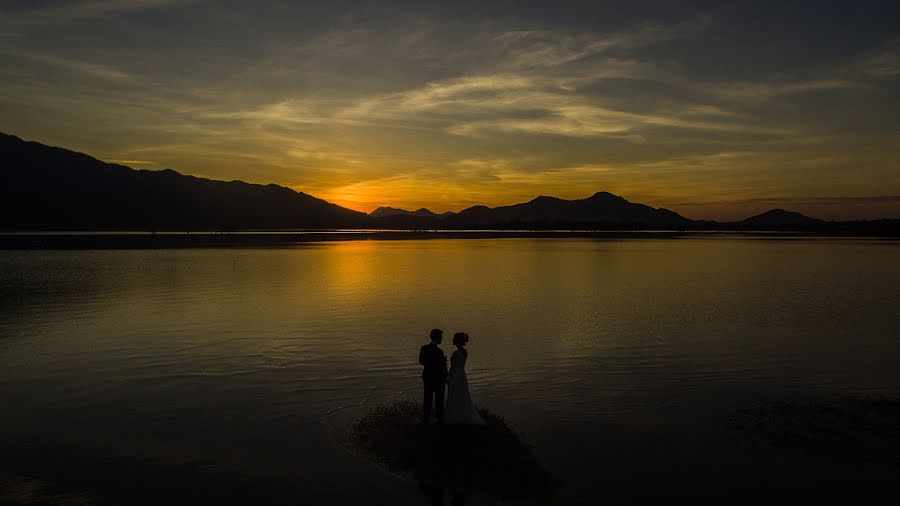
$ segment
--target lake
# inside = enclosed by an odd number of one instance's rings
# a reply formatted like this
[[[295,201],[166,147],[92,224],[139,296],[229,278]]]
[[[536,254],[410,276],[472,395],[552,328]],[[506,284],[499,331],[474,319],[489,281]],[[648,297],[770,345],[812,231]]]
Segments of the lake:
[[[836,397],[900,396],[900,242],[890,240],[717,236],[662,239],[534,238],[359,240],[302,243],[286,247],[111,250],[0,250],[0,487],[11,497],[53,498],[70,503],[138,504],[220,502],[328,504],[426,504],[415,483],[384,471],[344,449],[340,441],[352,418],[395,398],[420,398],[418,350],[433,327],[470,333],[469,377],[474,401],[502,415],[521,432],[543,464],[561,479],[567,499],[575,503],[630,504],[682,499],[704,502],[774,502],[788,498],[863,498],[876,491],[899,495],[894,466],[747,446],[731,427],[736,411],[769,402],[815,402]]]

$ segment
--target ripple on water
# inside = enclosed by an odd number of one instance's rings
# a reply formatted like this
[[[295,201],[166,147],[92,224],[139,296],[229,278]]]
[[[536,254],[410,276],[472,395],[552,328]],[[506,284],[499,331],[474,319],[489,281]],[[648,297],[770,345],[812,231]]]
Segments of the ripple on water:
[[[764,241],[691,239],[674,241],[492,240],[468,241],[355,241],[295,249],[249,250],[0,252],[0,405],[15,406],[0,417],[0,427],[11,440],[39,432],[49,441],[109,442],[142,457],[162,448],[180,448],[184,454],[219,459],[239,468],[291,451],[279,464],[319,470],[322,476],[344,476],[346,465],[329,461],[322,423],[340,423],[364,406],[396,397],[418,399],[422,392],[416,354],[431,327],[471,332],[469,374],[473,398],[543,441],[575,453],[559,460],[561,466],[602,452],[589,437],[567,445],[566,441],[614,423],[644,429],[683,419],[682,428],[702,427],[711,411],[775,393],[799,397],[831,393],[900,392],[900,329],[895,310],[900,306],[900,263],[895,261],[898,244],[804,241],[773,244]]]

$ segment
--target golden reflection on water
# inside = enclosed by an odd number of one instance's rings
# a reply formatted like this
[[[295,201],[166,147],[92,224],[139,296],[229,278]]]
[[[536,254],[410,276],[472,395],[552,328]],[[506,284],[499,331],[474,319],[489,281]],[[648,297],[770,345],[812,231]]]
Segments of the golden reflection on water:
[[[6,253],[7,272],[30,271],[6,284],[15,287],[15,297],[6,297],[6,321],[43,325],[55,348],[75,360],[103,360],[87,350],[98,349],[123,354],[140,349],[147,354],[190,349],[195,358],[208,353],[210,361],[260,352],[285,356],[302,352],[304,360],[342,355],[348,348],[368,361],[395,360],[397,351],[414,348],[433,326],[472,334],[473,363],[501,369],[534,360],[646,352],[650,360],[713,354],[746,338],[757,347],[786,337],[796,343],[841,331],[858,314],[848,308],[871,312],[896,292],[883,284],[898,273],[890,258],[895,245],[809,241],[780,242],[756,240],[588,240],[500,239],[496,240],[345,241],[289,248],[123,251]],[[848,263],[843,259],[861,252],[870,261]],[[735,359],[720,352],[717,362]],[[876,312],[865,326],[885,315]]]
[[[597,439],[578,437],[566,448],[565,435],[615,418],[636,431],[673,420],[676,411],[689,429],[706,428],[710,406],[725,412],[759,396],[900,392],[898,320],[900,273],[896,242],[837,240],[774,240],[713,238],[656,240],[516,239],[327,242],[290,248],[0,252],[0,405],[17,407],[0,417],[0,430],[11,440],[56,439],[135,452],[140,458],[163,458],[208,459],[238,468],[264,465],[342,469],[323,429],[336,413],[352,413],[396,396],[418,396],[417,351],[432,327],[471,333],[469,370],[474,400],[504,414],[535,437],[588,456],[604,450]]]

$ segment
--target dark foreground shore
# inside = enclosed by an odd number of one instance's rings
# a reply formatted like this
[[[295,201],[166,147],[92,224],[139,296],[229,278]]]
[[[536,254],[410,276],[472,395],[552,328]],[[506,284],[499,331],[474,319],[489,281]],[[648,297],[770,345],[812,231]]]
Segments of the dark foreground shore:
[[[137,249],[200,248],[288,247],[296,245],[320,242],[358,240],[482,239],[513,238],[552,238],[556,239],[575,238],[610,239],[665,239],[711,237],[750,237],[779,239],[863,237],[797,232],[674,231],[590,231],[568,230],[551,231],[485,230],[449,231],[439,230],[430,231],[390,230],[305,230],[298,231],[196,232],[26,232],[0,233],[0,250],[34,249]],[[872,236],[881,239],[897,239],[890,237]]]
[[[531,446],[501,418],[483,410],[488,427],[421,427],[418,404],[404,401],[375,408],[346,424],[349,431],[334,444],[346,445],[353,453],[334,452],[341,460],[344,476],[315,476],[318,470],[304,466],[234,469],[215,461],[196,459],[180,462],[175,457],[153,458],[124,454],[123,447],[106,454],[88,450],[83,443],[34,440],[0,442],[0,504],[145,505],[170,504],[348,504],[466,504],[470,506],[510,504],[668,504],[688,500],[696,504],[892,504],[900,497],[900,486],[895,479],[898,468],[900,400],[878,398],[819,402],[766,404],[734,412],[730,432],[734,444],[720,449],[721,460],[709,458],[715,454],[694,445],[697,439],[663,438],[638,430],[609,432],[610,427],[599,422],[595,437],[609,441],[609,448],[594,459],[577,463],[581,474],[592,478],[577,485],[572,475],[554,476],[545,469]],[[846,474],[831,472],[829,463],[840,463]],[[336,490],[334,483],[346,479],[348,486]],[[619,452],[623,448],[631,457],[623,461]],[[563,429],[556,439],[560,443],[567,438]]]
[[[425,427],[421,421],[422,404],[406,400],[378,407],[356,419],[350,429],[346,443],[351,449],[377,464],[416,481],[423,492],[435,504],[443,504],[444,495],[452,496],[451,504],[463,504],[470,495],[480,496],[491,503],[559,504],[556,478],[543,468],[528,445],[503,418],[485,409],[478,409],[486,424],[482,426],[432,424]]]

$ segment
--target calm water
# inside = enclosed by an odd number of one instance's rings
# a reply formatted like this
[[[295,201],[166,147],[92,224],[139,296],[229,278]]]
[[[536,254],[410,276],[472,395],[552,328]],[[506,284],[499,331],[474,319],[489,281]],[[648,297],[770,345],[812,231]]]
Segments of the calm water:
[[[900,242],[870,240],[715,238],[651,240],[529,239],[350,241],[309,244],[289,248],[67,251],[0,251],[0,477],[21,488],[22,479],[73,500],[165,502],[248,497],[328,503],[423,504],[416,487],[345,452],[338,441],[352,416],[395,397],[419,397],[417,353],[431,327],[471,333],[469,372],[475,402],[496,410],[521,430],[545,465],[562,478],[570,495],[586,502],[627,503],[661,495],[707,499],[741,496],[761,487],[803,494],[838,481],[857,487],[877,486],[898,470],[797,455],[771,455],[741,446],[728,425],[735,410],[773,400],[813,400],[839,396],[900,395]],[[655,485],[669,490],[646,496]]]

